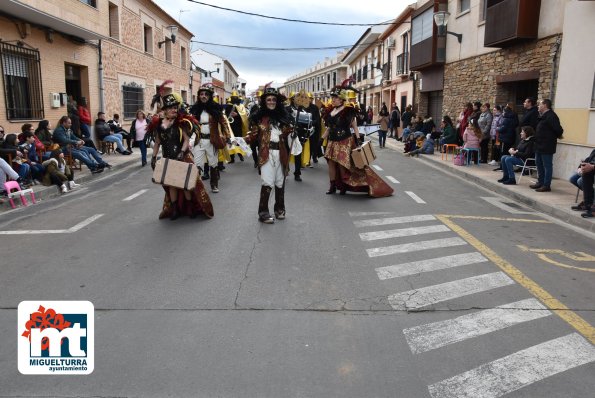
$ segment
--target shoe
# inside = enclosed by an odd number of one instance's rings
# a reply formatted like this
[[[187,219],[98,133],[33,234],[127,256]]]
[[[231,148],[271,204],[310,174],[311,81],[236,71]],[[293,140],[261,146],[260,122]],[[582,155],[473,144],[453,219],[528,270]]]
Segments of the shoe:
[[[330,187],[326,194],[335,194],[337,190],[336,187],[335,181],[330,181]]]
[[[314,165],[311,163],[309,163],[308,166],[310,168],[314,168]]]
[[[101,166],[102,168],[106,168],[111,169],[112,167],[113,166],[107,163],[103,163]]]
[[[583,211],[587,210],[587,208],[584,204],[584,202],[581,202],[577,205],[571,206],[571,210],[576,211]]]
[[[503,183],[509,179],[506,178],[502,178],[496,181],[499,183]]]
[[[123,151],[118,148],[116,148],[116,152],[122,154],[126,153],[124,152],[126,151]]]
[[[211,187],[212,192],[214,193],[218,193],[219,191],[218,187],[214,186],[215,187]]]
[[[201,178],[201,180],[206,181],[204,180],[208,180],[210,179],[209,175],[202,175]]]
[[[238,156],[241,162],[244,162],[244,157],[240,154],[238,154]]]
[[[132,148],[128,147],[127,150],[128,152],[133,153],[133,152]]]
[[[295,181],[301,182],[302,180],[300,176],[298,175],[295,176]]]
[[[543,187],[543,185],[539,183],[536,183],[529,186],[532,189],[538,189],[542,187]]]
[[[315,157],[314,156],[313,161],[314,163],[318,163],[318,159]]]
[[[593,210],[592,208],[588,208],[586,212],[581,214],[581,217],[584,218],[592,218],[593,216]]]
[[[488,164],[491,166],[496,166],[497,164],[498,163],[494,160],[490,161]]]
[[[274,219],[272,216],[268,215],[264,216],[259,216],[259,221],[266,224],[272,224],[274,223]]]
[[[125,155],[131,155],[132,153],[132,151],[127,150],[122,153]]]
[[[142,161],[141,166],[141,167],[145,167],[147,164],[147,162],[146,161]]]
[[[93,174],[97,174],[103,172],[103,168],[96,167],[96,168],[91,169],[91,173]]]
[[[500,167],[493,169],[493,171],[502,171],[502,168]]]
[[[551,190],[551,188],[547,186],[542,186],[540,187],[536,189],[535,188],[535,192],[550,192]]]
[[[73,181],[69,181],[68,183],[68,187],[69,189],[73,189],[80,186],[80,184],[77,184]]]
[[[68,190],[65,184],[62,184],[60,188],[61,188],[61,193],[67,193],[68,191]]]
[[[170,216],[170,220],[176,220],[179,216],[179,210],[177,204],[177,202],[171,202],[172,210]]]
[[[103,151],[98,151],[100,150],[96,151],[101,155],[105,155],[105,152]]]
[[[254,168],[257,168],[258,167],[258,163],[254,163]]]
[[[516,185],[516,180],[514,179],[511,179],[501,182],[505,185]]]

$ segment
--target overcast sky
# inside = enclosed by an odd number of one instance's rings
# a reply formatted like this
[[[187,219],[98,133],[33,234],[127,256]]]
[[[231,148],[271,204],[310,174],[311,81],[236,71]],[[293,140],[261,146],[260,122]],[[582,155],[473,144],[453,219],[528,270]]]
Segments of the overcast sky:
[[[355,27],[316,25],[273,20],[221,10],[184,0],[152,0],[156,3],[196,36],[192,40],[214,43],[246,46],[291,48],[298,47],[323,47],[353,45],[368,27],[363,26]],[[415,0],[314,0],[286,1],[261,0],[243,1],[221,0],[200,0],[201,2],[227,8],[271,16],[311,21],[317,21],[337,23],[377,23],[393,19],[401,13],[407,5],[415,2]],[[258,51],[230,48],[192,43],[192,51],[200,48],[225,58],[233,65],[239,76],[247,81],[247,86],[250,90],[270,81],[281,84],[289,77],[305,70],[326,57],[334,57],[338,50],[296,51]]]

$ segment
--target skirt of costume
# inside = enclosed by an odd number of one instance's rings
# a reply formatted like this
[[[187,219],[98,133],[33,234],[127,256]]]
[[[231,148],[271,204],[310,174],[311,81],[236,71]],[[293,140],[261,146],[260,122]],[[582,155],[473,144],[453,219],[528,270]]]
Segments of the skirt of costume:
[[[214,216],[214,212],[212,204],[200,177],[196,181],[194,188],[190,191],[191,195],[190,201],[186,199],[183,189],[177,189],[178,193],[178,199],[176,203],[180,214],[190,216],[192,215],[203,214],[210,219]],[[172,204],[169,191],[171,187],[163,186],[165,193],[162,210],[158,219],[169,218],[172,210]],[[187,153],[183,160],[185,162],[194,164],[192,153]]]
[[[343,175],[341,178],[338,167],[335,181],[338,189],[343,189],[354,192],[366,192],[372,197],[380,197],[391,196],[394,191],[379,175],[374,172],[372,168],[366,166],[364,169],[357,169],[351,159],[351,152],[355,145],[355,140],[351,137],[341,141],[328,141],[325,158],[332,160],[339,164],[342,168]]]

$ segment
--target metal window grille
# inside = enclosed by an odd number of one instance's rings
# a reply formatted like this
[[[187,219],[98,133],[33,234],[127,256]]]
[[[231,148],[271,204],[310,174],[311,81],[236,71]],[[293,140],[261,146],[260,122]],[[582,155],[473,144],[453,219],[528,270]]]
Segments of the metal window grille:
[[[41,78],[40,57],[39,51],[26,48],[6,43],[0,43],[0,50],[3,76],[6,111],[8,120],[31,119],[44,119],[44,112],[42,82]]]
[[[136,114],[137,110],[144,108],[144,88],[136,83],[129,83],[122,86],[123,100],[123,118],[134,118]]]
[[[96,0],[80,0],[80,2],[81,2],[95,8],[97,8]]]

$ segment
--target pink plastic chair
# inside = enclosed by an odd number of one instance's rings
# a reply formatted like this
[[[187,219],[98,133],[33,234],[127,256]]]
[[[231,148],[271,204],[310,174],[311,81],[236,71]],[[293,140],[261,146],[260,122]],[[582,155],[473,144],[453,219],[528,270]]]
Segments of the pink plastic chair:
[[[21,201],[22,205],[27,207],[28,203],[25,197],[25,193],[30,193],[31,201],[35,204],[36,202],[34,193],[32,189],[26,189],[22,190],[18,182],[16,181],[8,181],[4,183],[4,186],[12,208],[16,208],[13,198],[16,196],[20,196]],[[15,190],[15,192],[11,191]]]

